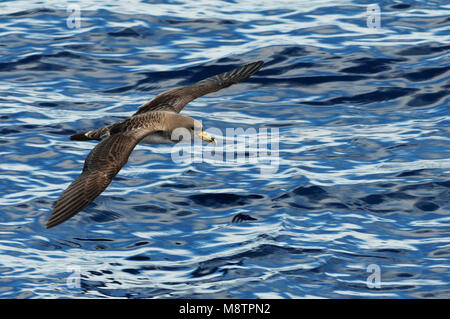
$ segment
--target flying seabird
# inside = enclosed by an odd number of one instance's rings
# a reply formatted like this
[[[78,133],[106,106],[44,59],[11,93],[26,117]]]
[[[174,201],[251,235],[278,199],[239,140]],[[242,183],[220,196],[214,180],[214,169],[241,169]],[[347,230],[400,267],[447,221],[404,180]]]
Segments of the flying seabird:
[[[206,134],[200,122],[186,116],[178,114],[184,106],[193,100],[206,94],[214,92],[245,80],[259,70],[263,66],[263,61],[258,61],[237,68],[230,71],[207,78],[190,86],[176,88],[158,95],[153,99],[143,105],[129,118],[99,129],[82,132],[72,135],[69,139],[78,141],[95,140],[102,140],[92,150],[86,158],[82,172],[69,186],[62,194],[55,204],[51,216],[46,224],[46,228],[51,228],[67,220],[82,210],[104,191],[115,176],[127,162],[130,154],[139,142],[152,143],[176,143],[180,140],[172,140],[172,134],[176,128],[186,128],[193,139],[195,133],[204,140],[208,142],[215,142],[214,138]]]

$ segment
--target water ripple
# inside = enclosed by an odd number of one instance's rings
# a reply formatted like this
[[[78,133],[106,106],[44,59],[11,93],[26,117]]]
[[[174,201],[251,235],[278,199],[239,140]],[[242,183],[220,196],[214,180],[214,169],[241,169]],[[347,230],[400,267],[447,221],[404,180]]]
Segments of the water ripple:
[[[67,5],[60,2],[15,1],[15,6],[2,6],[0,57],[0,206],[1,298],[56,298],[79,297],[116,298],[287,298],[315,297],[336,298],[448,298],[450,242],[449,197],[449,58],[449,5],[444,1],[404,3],[389,1],[380,4],[380,27],[377,31],[367,26],[367,1],[348,0],[335,4],[328,1],[257,1],[244,3],[232,1],[89,1],[80,2],[81,28],[69,28]],[[68,142],[68,136],[78,131],[110,124],[133,113],[138,106],[162,91],[181,85],[186,85],[252,60],[265,60],[265,65],[257,74],[243,83],[193,101],[183,113],[202,120],[206,127],[220,133],[231,127],[256,128],[248,136],[250,143],[262,139],[264,129],[278,128],[280,140],[276,171],[263,171],[264,163],[214,160],[177,164],[171,158],[172,146],[139,145],[110,187],[80,214],[54,229],[46,230],[44,226],[55,200],[79,172],[93,142]],[[380,267],[380,288],[369,287],[370,267]],[[226,136],[218,134],[218,150],[234,154]],[[81,283],[73,288],[68,281],[75,274]],[[247,216],[242,223],[232,223],[234,216]]]

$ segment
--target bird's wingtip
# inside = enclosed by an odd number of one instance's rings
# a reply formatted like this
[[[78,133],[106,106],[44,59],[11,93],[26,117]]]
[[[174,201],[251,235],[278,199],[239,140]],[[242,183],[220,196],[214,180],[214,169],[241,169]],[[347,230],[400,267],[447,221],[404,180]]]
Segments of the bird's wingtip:
[[[261,66],[265,63],[264,62],[263,60],[259,60],[251,63],[249,63],[255,65],[259,67],[263,67]]]
[[[57,225],[52,218],[53,217],[50,217],[47,222],[45,226],[46,229],[49,229]]]

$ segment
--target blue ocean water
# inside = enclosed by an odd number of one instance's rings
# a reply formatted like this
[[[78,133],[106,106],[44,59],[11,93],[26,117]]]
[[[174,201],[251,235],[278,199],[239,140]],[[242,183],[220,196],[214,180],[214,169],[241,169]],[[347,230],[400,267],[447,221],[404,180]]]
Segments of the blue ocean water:
[[[449,172],[450,6],[448,1],[380,1],[373,12],[372,1],[307,1],[303,0],[257,1],[77,1],[68,5],[66,1],[30,1],[1,1],[0,6],[0,288],[0,298],[450,298],[450,233]],[[80,172],[85,158],[96,142],[72,142],[67,138],[76,132],[99,127],[132,115],[143,102],[166,90],[193,82],[255,60],[265,60],[265,66],[247,81],[191,102],[182,113],[202,120],[206,128],[256,128],[255,138],[264,129],[278,128],[278,167],[271,173],[262,173],[260,163],[202,161],[184,164],[173,163],[171,145],[139,145],[109,188],[81,213],[49,231],[44,227],[56,199]],[[257,218],[239,223],[230,222],[238,213]]]

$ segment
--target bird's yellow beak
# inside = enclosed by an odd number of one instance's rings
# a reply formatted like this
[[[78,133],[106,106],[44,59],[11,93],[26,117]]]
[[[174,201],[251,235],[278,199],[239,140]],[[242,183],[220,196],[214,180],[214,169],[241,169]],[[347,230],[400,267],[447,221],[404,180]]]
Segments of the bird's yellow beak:
[[[202,130],[202,132],[197,135],[203,140],[209,143],[213,142],[215,146],[217,146],[217,142],[213,137],[209,136],[206,132]]]

